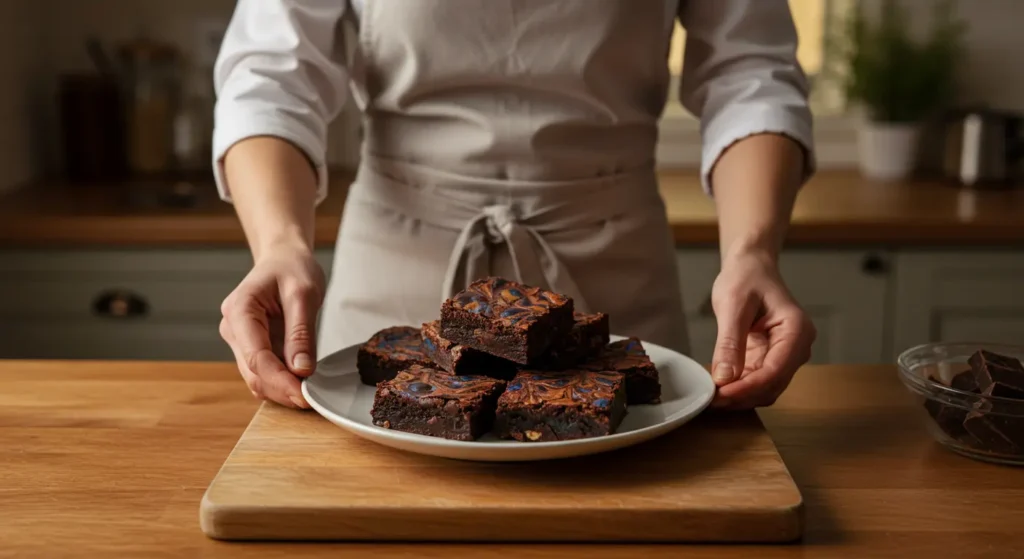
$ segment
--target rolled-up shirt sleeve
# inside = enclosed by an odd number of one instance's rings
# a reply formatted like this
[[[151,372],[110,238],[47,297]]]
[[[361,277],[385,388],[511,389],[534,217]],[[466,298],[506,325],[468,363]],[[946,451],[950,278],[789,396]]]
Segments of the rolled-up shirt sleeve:
[[[681,0],[678,17],[687,33],[679,95],[683,106],[700,118],[703,148],[701,168],[702,182],[707,193],[712,196],[711,172],[723,152],[736,142],[752,135],[766,132],[784,135],[801,144],[805,153],[804,182],[814,173],[816,166],[813,138],[813,120],[808,104],[808,80],[796,57],[797,33],[787,0]]]
[[[328,125],[338,114],[346,99],[347,73],[343,63],[343,47],[340,23],[348,2],[344,0],[239,0],[228,28],[214,70],[214,80],[217,96],[213,145],[213,165],[218,190],[222,199],[231,202],[231,189],[242,185],[229,185],[224,174],[222,162],[225,153],[239,141],[256,136],[274,136],[290,142],[303,152],[315,166],[318,177],[317,203],[321,202],[327,193],[326,145]]]

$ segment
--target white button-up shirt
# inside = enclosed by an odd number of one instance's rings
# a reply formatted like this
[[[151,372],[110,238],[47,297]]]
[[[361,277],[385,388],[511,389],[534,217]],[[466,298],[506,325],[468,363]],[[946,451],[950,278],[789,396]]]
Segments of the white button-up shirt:
[[[214,164],[218,187],[224,200],[231,200],[220,162],[229,147],[248,137],[268,135],[288,140],[306,153],[318,168],[318,200],[323,200],[327,189],[326,148],[328,126],[347,100],[348,76],[342,61],[344,52],[337,33],[339,21],[349,7],[360,13],[366,0],[239,0],[214,70],[218,98],[215,111]],[[782,133],[802,144],[808,155],[805,177],[814,171],[812,119],[807,102],[807,80],[796,59],[797,36],[787,0],[665,0],[668,15],[676,15],[686,32],[685,62],[678,95],[683,105],[701,120],[703,146],[701,174],[706,190],[710,187],[709,174],[715,162],[730,145],[750,135],[765,132]],[[675,17],[666,17],[665,42],[670,41]]]

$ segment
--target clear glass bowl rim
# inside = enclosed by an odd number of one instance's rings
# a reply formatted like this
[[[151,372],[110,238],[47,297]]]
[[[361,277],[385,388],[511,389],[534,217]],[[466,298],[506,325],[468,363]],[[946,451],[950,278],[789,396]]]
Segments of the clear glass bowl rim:
[[[968,355],[980,349],[1003,355],[1024,355],[1024,346],[984,342],[936,342],[921,344],[912,347],[899,354],[897,361],[900,376],[905,384],[923,396],[933,398],[937,392],[944,393],[949,397],[961,400],[967,406],[974,402],[983,401],[997,403],[1014,410],[1010,415],[1024,415],[1024,400],[1004,397],[986,396],[953,388],[933,381],[926,377],[915,372],[914,365],[921,364],[950,362],[937,355],[935,350],[942,349],[956,350],[962,347],[962,355]],[[911,358],[934,356],[932,361],[923,360],[919,363],[911,364]]]

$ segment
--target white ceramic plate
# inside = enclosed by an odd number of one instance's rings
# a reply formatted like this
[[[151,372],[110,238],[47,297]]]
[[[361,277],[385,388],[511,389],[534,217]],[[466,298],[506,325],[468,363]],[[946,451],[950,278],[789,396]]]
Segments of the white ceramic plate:
[[[659,370],[662,387],[662,404],[631,406],[615,435],[567,441],[541,442],[504,441],[490,434],[474,442],[456,441],[386,429],[373,425],[370,413],[375,389],[360,382],[356,367],[357,346],[350,347],[327,357],[320,362],[315,373],[302,383],[303,394],[313,409],[333,423],[357,435],[383,445],[415,453],[455,459],[482,461],[528,461],[565,458],[598,453],[635,445],[667,433],[685,423],[703,411],[713,399],[715,387],[706,369],[690,358],[663,347],[643,342],[644,347]],[[614,335],[613,341],[622,338]]]

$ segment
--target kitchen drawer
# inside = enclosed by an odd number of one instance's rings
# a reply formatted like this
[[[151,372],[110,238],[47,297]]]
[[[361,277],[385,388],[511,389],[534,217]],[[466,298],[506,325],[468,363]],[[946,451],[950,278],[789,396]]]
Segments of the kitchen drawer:
[[[133,251],[129,252],[75,252],[69,253],[39,252],[15,254],[6,253],[0,263],[0,317],[64,318],[82,319],[97,314],[96,304],[106,296],[114,294],[139,301],[146,309],[141,318],[206,317],[218,315],[221,302],[244,276],[250,265],[248,254],[243,251]]]
[[[31,359],[117,359],[195,361],[234,361],[231,352],[218,334],[218,319],[212,317],[205,321],[160,323],[96,319],[72,320],[32,319],[6,321],[9,326],[0,338],[0,358]]]
[[[77,251],[0,251],[0,358],[20,358],[210,360],[232,359],[218,332],[221,303],[251,268],[251,257],[246,249],[200,250],[117,250]],[[317,251],[317,260],[329,274],[332,252]]]

